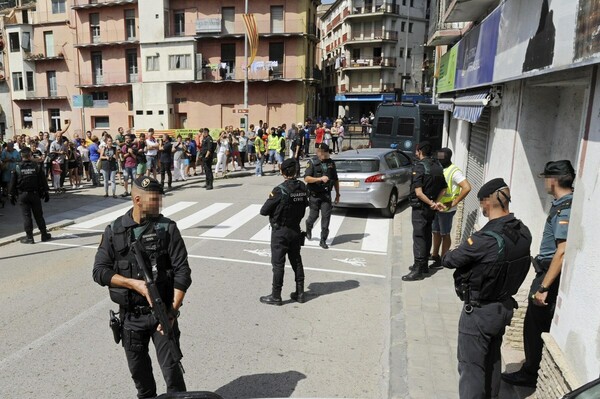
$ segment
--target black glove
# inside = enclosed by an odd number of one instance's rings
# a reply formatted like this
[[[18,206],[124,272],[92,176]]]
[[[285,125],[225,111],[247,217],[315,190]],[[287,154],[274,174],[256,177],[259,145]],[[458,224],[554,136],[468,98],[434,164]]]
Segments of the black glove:
[[[14,206],[15,205],[16,205],[17,200],[16,196],[12,195],[10,195],[9,199],[11,204]]]
[[[44,192],[43,195],[44,202],[48,202],[50,198],[49,194],[48,192]]]

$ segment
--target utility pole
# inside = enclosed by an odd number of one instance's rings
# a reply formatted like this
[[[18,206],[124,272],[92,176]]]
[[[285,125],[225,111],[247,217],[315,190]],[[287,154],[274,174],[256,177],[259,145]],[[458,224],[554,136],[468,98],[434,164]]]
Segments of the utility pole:
[[[246,68],[245,68],[244,91],[244,109],[248,110],[249,105],[248,104],[248,83],[249,76],[248,72],[250,67],[248,64],[248,29],[246,29],[245,33],[244,48],[244,52]],[[244,113],[244,130],[248,135],[248,113]],[[248,14],[248,0],[245,0],[245,14]]]
[[[405,30],[405,37],[404,60],[404,65],[402,79],[402,95],[404,94],[406,90],[407,72],[407,64],[408,46],[409,42],[408,37],[409,37],[410,17],[410,2],[407,2],[408,6],[407,7],[408,10],[407,15],[407,20]]]

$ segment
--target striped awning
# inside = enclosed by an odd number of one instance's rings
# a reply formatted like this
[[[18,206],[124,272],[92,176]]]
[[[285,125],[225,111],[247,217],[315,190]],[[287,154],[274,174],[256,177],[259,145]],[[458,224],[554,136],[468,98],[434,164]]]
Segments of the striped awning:
[[[446,98],[442,97],[438,97],[437,100],[438,104],[438,109],[440,110],[453,112],[454,108],[454,98],[452,97],[448,97]]]
[[[457,96],[454,100],[454,105],[453,116],[455,119],[459,119],[467,121],[471,123],[476,123],[480,118],[484,108],[488,104],[490,97],[490,90],[488,89],[484,91],[466,94]]]

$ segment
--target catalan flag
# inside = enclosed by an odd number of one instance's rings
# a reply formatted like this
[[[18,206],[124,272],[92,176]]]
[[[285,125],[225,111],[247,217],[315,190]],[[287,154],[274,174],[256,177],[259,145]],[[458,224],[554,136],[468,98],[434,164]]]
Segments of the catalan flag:
[[[250,59],[248,63],[248,68],[251,66],[256,56],[258,48],[258,38],[259,40],[257,25],[253,14],[243,14],[243,16],[247,32],[250,49]]]

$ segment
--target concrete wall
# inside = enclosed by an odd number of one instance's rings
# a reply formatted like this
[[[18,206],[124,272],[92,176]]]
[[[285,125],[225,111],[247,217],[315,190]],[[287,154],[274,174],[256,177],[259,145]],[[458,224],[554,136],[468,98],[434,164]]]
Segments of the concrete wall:
[[[568,243],[561,281],[557,308],[551,330],[551,334],[556,341],[573,371],[582,383],[595,379],[600,373],[600,314],[596,300],[598,288],[600,284],[600,271],[596,261],[600,256],[600,248],[597,244],[598,236],[597,232],[600,221],[600,213],[598,208],[600,165],[600,94],[600,82],[596,71],[596,79],[591,89],[591,104],[585,102],[586,115],[589,119],[589,125],[583,124],[585,135],[581,145],[579,163],[575,165],[578,175],[576,181],[572,215],[570,223]]]
[[[137,10],[136,4],[128,4],[130,5],[115,7],[104,7],[96,9],[83,9],[77,10],[76,18],[77,28],[77,43],[84,44],[92,43],[92,39],[90,27],[90,14],[98,13],[100,22],[100,42],[106,42],[123,41],[127,40],[125,25],[125,10]],[[136,14],[136,35],[139,39],[139,20]],[[158,3],[158,1],[154,0],[148,3]],[[145,1],[143,9],[148,6]]]

